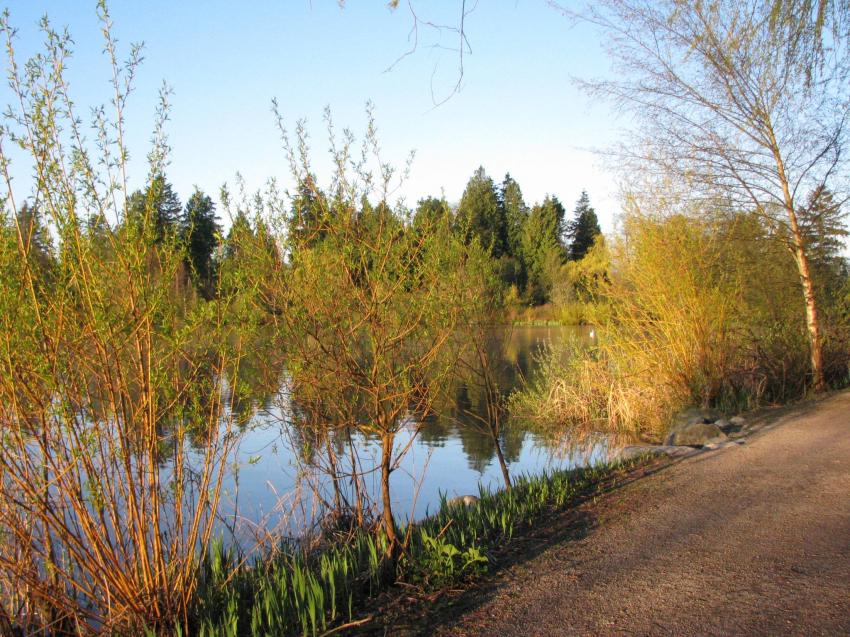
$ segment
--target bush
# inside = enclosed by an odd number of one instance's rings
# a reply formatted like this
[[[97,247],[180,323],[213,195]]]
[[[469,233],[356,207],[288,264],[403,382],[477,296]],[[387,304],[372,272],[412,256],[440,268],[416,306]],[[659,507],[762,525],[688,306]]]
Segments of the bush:
[[[805,394],[809,372],[808,345],[796,271],[782,244],[751,215],[704,219],[680,214],[654,218],[635,211],[625,217],[623,235],[613,244],[610,278],[599,287],[609,317],[598,329],[599,346],[565,358],[562,352],[550,352],[539,376],[528,383],[511,401],[517,414],[544,424],[548,429],[601,430],[657,439],[661,436],[672,413],[688,405],[713,406],[732,411],[768,402],[793,400]],[[827,325],[827,359],[833,386],[847,381],[847,322],[835,321]]]

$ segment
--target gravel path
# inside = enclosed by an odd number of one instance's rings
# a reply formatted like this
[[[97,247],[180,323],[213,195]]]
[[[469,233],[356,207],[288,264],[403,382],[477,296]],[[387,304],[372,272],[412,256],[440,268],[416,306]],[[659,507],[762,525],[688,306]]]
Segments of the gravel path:
[[[427,628],[427,634],[457,635],[850,635],[850,391],[793,408],[751,437],[742,445],[692,456],[606,496],[581,514],[592,518],[588,531],[573,541],[556,542],[538,554],[506,569],[485,590],[462,603],[467,609],[460,618],[444,617]]]

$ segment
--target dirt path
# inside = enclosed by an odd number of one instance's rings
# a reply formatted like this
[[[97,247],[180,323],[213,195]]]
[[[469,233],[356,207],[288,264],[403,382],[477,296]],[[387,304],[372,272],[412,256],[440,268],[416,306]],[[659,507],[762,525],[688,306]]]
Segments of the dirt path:
[[[823,401],[795,407],[742,445],[687,458],[611,494],[583,511],[593,519],[577,540],[556,542],[537,555],[504,570],[486,589],[457,600],[465,613],[453,619],[451,610],[425,630],[431,635],[850,635],[850,392],[842,392]]]

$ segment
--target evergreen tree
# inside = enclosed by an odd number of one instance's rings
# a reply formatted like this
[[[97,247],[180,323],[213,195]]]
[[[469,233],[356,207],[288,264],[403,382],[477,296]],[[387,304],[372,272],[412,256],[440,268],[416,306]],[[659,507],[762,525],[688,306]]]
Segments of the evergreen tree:
[[[569,254],[571,260],[581,260],[593,245],[595,239],[601,232],[594,208],[590,206],[589,198],[587,192],[583,190],[575,208],[573,221],[569,224],[568,233],[571,240]]]
[[[155,222],[157,231],[161,237],[176,231],[181,218],[183,209],[179,198],[163,175],[158,175],[152,182],[148,190],[148,198],[155,213]]]
[[[180,226],[180,232],[186,251],[186,259],[192,275],[193,280],[198,290],[208,297],[211,295],[215,269],[214,254],[218,244],[218,235],[220,230],[213,200],[196,187],[195,191],[187,202]]]
[[[841,204],[835,201],[832,192],[821,186],[811,193],[805,206],[798,210],[798,221],[805,243],[812,272],[818,283],[817,292],[824,300],[836,294],[846,285],[847,273],[847,261],[841,255],[845,238],[850,235],[845,224],[846,216],[841,208]],[[790,237],[786,241],[791,244]]]
[[[846,216],[830,191],[821,186],[812,192],[805,206],[798,210],[798,222],[808,250],[811,262],[823,265],[837,258],[844,246],[843,239],[849,235],[845,222]]]
[[[329,209],[327,198],[317,185],[314,177],[308,174],[306,178],[299,184],[298,189],[292,200],[292,208],[289,221],[289,229],[290,237],[296,245],[312,245],[324,235],[323,225]]]
[[[85,226],[85,234],[89,241],[92,248],[101,260],[106,260],[114,254],[110,237],[112,231],[103,215],[98,213],[94,213],[86,219]]]
[[[522,238],[523,228],[528,218],[529,210],[525,202],[519,185],[508,172],[504,179],[499,192],[499,202],[502,209],[502,214],[505,220],[507,252],[510,256],[521,259],[522,253]]]
[[[480,240],[480,245],[494,258],[500,258],[506,251],[506,227],[503,207],[499,205],[499,200],[493,180],[487,175],[483,167],[479,167],[469,181],[464,192],[458,209],[456,222],[459,231],[466,242],[476,239]]]
[[[522,248],[528,279],[526,294],[532,304],[541,304],[549,300],[554,274],[564,262],[566,253],[562,240],[565,210],[556,197],[548,195],[542,203],[533,207],[524,226]]]
[[[506,253],[499,262],[499,276],[504,283],[516,286],[515,294],[524,293],[527,282],[527,272],[524,261],[522,245],[523,241],[522,234],[529,215],[529,210],[523,198],[519,184],[507,173],[499,189],[499,203],[505,223],[505,241]]]
[[[254,233],[249,220],[243,209],[239,209],[233,220],[225,242],[224,251],[224,260],[232,260],[238,258],[241,250],[245,243],[250,240]]]
[[[154,242],[159,244],[167,237],[176,235],[182,215],[182,205],[171,185],[161,173],[152,177],[145,191],[137,191],[131,194],[127,206],[127,212],[129,221],[137,226],[139,230],[146,228],[152,230]]]
[[[426,197],[418,201],[417,206],[414,212],[412,223],[414,229],[430,226],[434,221],[451,214],[450,207],[444,198]]]
[[[56,266],[53,242],[48,227],[43,222],[38,207],[25,202],[17,210],[17,223],[24,246],[26,250],[30,266],[34,269],[39,280],[46,282],[51,278],[52,270]]]

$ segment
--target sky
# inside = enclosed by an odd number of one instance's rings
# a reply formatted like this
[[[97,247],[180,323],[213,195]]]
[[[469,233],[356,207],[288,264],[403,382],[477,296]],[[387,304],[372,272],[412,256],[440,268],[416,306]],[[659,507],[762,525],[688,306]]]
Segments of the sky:
[[[572,80],[609,74],[609,65],[596,34],[585,26],[574,26],[543,0],[480,2],[464,21],[468,42],[460,90],[452,94],[458,71],[457,34],[419,26],[419,46],[408,56],[413,18],[404,2],[393,12],[381,1],[294,0],[237,2],[216,0],[197,2],[111,0],[109,4],[120,52],[127,53],[130,42],[144,42],[144,60],[127,113],[132,180],[140,186],[144,178],[158,90],[164,79],[173,89],[168,135],[172,151],[167,175],[184,202],[196,186],[217,197],[220,187],[240,174],[251,191],[275,176],[284,186],[292,183],[270,105],[276,97],[288,129],[305,118],[320,183],[329,181],[328,144],[321,114],[329,106],[337,128],[348,127],[359,137],[365,126],[365,103],[372,101],[385,160],[402,167],[410,151],[416,152],[409,178],[399,192],[411,206],[421,197],[442,195],[457,203],[469,178],[480,164],[498,184],[507,171],[519,182],[528,204],[554,193],[570,212],[585,188],[606,232],[611,230],[618,210],[617,185],[595,151],[611,145],[623,131],[608,106],[584,95]],[[13,0],[7,5],[11,23],[19,29],[16,47],[19,57],[40,50],[39,18],[46,13],[55,27],[67,26],[76,42],[68,74],[75,103],[82,108],[108,103],[110,74],[93,0]],[[413,2],[421,21],[458,25],[460,1]],[[12,96],[5,84],[0,88],[0,105]]]

